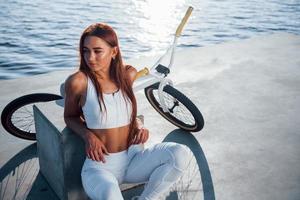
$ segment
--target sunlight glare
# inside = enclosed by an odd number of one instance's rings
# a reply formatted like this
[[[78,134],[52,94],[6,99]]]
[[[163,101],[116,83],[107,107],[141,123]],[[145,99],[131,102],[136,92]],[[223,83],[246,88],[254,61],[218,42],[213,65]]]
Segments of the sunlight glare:
[[[136,35],[136,39],[146,44],[151,46],[152,50],[156,49],[161,48],[161,45],[165,46],[170,43],[173,38],[177,25],[180,23],[180,19],[184,13],[183,12],[184,8],[185,0],[148,0],[144,1],[134,1],[135,6],[141,17],[138,20],[136,24],[140,27],[141,31]]]

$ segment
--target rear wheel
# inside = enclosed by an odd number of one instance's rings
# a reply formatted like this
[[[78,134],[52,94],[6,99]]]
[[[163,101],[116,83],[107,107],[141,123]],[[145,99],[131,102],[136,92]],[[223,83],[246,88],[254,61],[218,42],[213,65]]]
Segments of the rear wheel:
[[[10,102],[3,110],[1,116],[1,120],[2,124],[6,131],[15,136],[23,139],[32,140],[36,140],[36,133],[34,123],[33,110],[32,106],[37,103],[51,101],[55,100],[62,99],[62,97],[58,95],[54,94],[44,93],[34,93],[36,94],[31,94],[20,97]]]

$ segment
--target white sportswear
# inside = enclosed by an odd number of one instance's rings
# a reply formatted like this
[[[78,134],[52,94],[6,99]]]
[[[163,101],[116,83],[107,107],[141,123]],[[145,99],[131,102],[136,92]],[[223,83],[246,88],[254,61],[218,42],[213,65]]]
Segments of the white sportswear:
[[[113,93],[109,94],[103,93],[103,99],[105,104],[105,108],[102,101],[101,103],[102,111],[101,111],[98,98],[97,97],[97,93],[94,85],[88,76],[87,90],[86,99],[84,106],[82,108],[86,123],[88,128],[93,129],[104,129],[120,127],[130,124],[131,112],[132,114],[132,108],[130,100],[123,95],[120,89]]]

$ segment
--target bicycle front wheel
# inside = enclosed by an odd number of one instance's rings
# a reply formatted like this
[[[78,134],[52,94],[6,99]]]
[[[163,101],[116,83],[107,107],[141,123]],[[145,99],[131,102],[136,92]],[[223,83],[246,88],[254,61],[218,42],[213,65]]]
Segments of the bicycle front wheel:
[[[36,94],[31,94],[19,97],[8,104],[3,110],[1,116],[1,122],[6,131],[15,136],[23,139],[32,140],[36,140],[36,135],[34,123],[33,108],[32,109],[33,104],[40,102],[44,102],[62,99],[62,97],[58,95],[54,94],[44,93],[34,93]]]
[[[146,97],[150,103],[158,113],[162,115],[163,117],[176,126],[184,130],[192,132],[198,132],[203,128],[204,124],[204,120],[202,115],[198,108],[194,105],[192,101],[179,91],[169,85],[166,85],[163,90],[163,98],[169,111],[170,112],[164,112],[160,103],[158,93],[159,83],[156,83],[146,88],[145,89],[145,93]]]

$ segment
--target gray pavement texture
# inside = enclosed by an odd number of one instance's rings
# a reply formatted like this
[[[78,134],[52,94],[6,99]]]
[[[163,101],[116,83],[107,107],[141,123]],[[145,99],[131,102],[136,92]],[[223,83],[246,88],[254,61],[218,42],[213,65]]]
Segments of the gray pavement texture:
[[[137,93],[139,113],[145,115],[145,124],[151,132],[151,138],[148,145],[162,141],[167,137],[172,137],[179,142],[192,137],[197,141],[201,176],[201,194],[198,199],[210,200],[214,199],[227,200],[237,199],[246,200],[259,199],[300,200],[300,119],[299,115],[300,111],[300,36],[286,33],[263,35],[240,41],[235,41],[206,47],[189,49],[182,52],[177,52],[172,78],[176,88],[188,96],[199,108],[203,114],[206,123],[203,130],[185,138],[175,134],[177,128],[168,122],[152,109],[141,91]],[[0,199],[58,199],[40,173],[36,153],[36,146],[34,142],[22,140],[8,134],[1,125],[0,130]],[[22,95],[37,92],[47,92],[59,94],[59,86],[72,71],[70,70],[11,80],[2,80],[0,86],[0,111],[11,100]],[[143,66],[152,58],[146,58],[127,61],[135,66]]]

